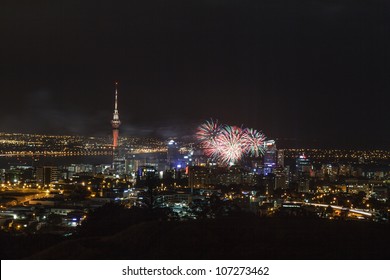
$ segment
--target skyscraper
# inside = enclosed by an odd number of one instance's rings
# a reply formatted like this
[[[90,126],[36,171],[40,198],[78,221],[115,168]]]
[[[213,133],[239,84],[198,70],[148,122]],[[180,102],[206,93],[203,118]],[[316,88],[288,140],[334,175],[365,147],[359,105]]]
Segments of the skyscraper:
[[[301,154],[296,160],[296,174],[298,177],[299,178],[305,177],[309,177],[310,173],[310,171],[312,168],[311,160],[304,154]]]
[[[273,172],[277,165],[278,160],[277,155],[277,151],[276,144],[274,140],[269,140],[264,142],[264,154],[263,158],[264,170],[264,175],[266,175]]]
[[[179,147],[178,143],[173,140],[171,140],[168,142],[167,151],[167,163],[170,169],[171,168],[176,168],[179,163],[180,166],[179,160],[180,156]],[[183,167],[185,167],[184,165]]]
[[[283,168],[284,166],[284,151],[283,149],[279,149],[278,151],[277,149],[277,165],[279,168]]]

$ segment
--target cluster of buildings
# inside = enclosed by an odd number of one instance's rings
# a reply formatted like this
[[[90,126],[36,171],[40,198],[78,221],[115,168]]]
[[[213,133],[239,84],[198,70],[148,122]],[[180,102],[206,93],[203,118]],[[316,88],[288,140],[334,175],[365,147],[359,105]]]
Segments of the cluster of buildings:
[[[71,234],[88,216],[89,212],[109,202],[120,203],[128,207],[169,207],[178,218],[195,218],[216,200],[237,205],[241,208],[263,215],[275,215],[275,213],[302,214],[305,207],[315,208],[314,212],[322,217],[335,217],[343,211],[353,211],[353,217],[369,216],[373,217],[375,213],[383,213],[382,217],[388,217],[389,205],[390,167],[386,165],[367,164],[361,154],[357,152],[354,162],[343,160],[338,151],[327,153],[315,150],[309,151],[278,149],[275,140],[264,141],[264,154],[259,157],[244,157],[239,164],[229,166],[221,165],[209,158],[195,145],[185,145],[176,139],[169,139],[163,148],[160,143],[150,139],[142,145],[120,137],[119,131],[121,123],[118,108],[118,92],[116,83],[114,111],[112,121],[112,143],[109,147],[112,159],[106,164],[57,164],[32,160],[31,164],[13,165],[6,169],[0,169],[1,194],[0,199],[0,225],[3,230],[19,233],[32,232],[47,232],[65,234]],[[90,149],[107,149],[87,141]],[[76,141],[72,137],[63,141]],[[330,159],[330,154],[337,157]],[[85,147],[86,143],[78,145]]]

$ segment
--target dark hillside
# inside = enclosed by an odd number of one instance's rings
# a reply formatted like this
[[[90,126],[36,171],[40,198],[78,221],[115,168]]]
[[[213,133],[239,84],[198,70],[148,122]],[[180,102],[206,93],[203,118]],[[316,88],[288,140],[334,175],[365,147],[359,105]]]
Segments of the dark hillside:
[[[389,225],[345,221],[339,222],[315,219],[296,218],[292,219],[277,218],[271,219],[262,219],[250,217],[223,218],[214,220],[202,220],[182,222],[154,221],[133,225],[118,233],[104,237],[86,237],[75,240],[63,242],[55,246],[33,255],[31,259],[386,259],[390,259]]]

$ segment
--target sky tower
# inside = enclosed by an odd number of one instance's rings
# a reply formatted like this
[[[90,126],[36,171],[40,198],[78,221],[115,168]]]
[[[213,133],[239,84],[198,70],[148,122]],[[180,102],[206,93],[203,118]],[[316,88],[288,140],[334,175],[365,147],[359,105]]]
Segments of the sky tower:
[[[118,104],[118,82],[115,82],[115,104],[114,109],[113,118],[111,121],[113,132],[113,150],[116,151],[118,147],[119,125],[120,126],[121,123],[119,119]]]

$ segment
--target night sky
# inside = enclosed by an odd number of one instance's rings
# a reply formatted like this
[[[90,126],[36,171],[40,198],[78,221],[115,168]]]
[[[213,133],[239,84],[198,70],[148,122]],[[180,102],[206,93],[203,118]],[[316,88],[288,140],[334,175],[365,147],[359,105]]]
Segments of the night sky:
[[[119,80],[119,111],[122,124],[121,135],[153,135],[164,137],[188,134],[203,120],[213,117],[224,123],[261,129],[270,138],[290,138],[308,145],[360,148],[390,148],[390,101],[390,1],[364,0],[295,0],[195,0],[184,0],[59,1],[32,1],[0,1],[0,91],[1,95],[0,132],[30,132],[58,134],[109,135],[113,108],[114,81]]]

